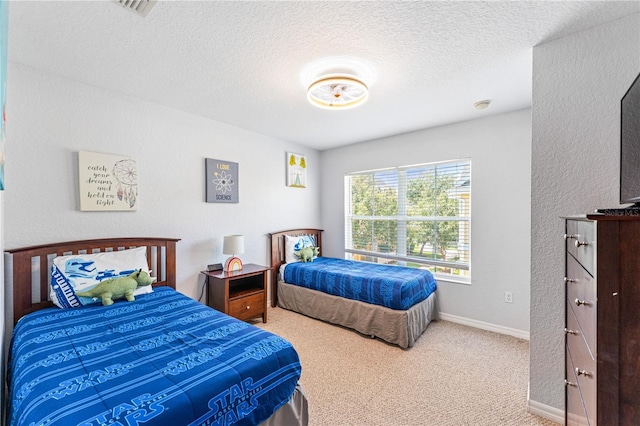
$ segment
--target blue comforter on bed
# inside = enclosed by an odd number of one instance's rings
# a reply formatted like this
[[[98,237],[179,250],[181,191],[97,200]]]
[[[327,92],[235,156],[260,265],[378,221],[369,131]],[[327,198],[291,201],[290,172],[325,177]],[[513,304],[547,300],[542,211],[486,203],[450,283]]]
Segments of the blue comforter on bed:
[[[8,370],[9,396],[8,404],[10,425],[163,425],[202,425],[257,424],[265,420],[291,398],[301,373],[299,358],[291,344],[282,338],[209,308],[167,287],[160,287],[150,294],[138,296],[134,302],[120,301],[108,307],[97,305],[71,309],[52,308],[30,314],[21,319],[15,327]]]
[[[310,262],[297,262],[287,264],[284,271],[284,282],[294,284],[338,296],[387,307],[398,310],[404,310],[424,300],[436,290],[436,282],[430,271],[419,269],[398,266],[378,264],[334,258],[319,257]]]

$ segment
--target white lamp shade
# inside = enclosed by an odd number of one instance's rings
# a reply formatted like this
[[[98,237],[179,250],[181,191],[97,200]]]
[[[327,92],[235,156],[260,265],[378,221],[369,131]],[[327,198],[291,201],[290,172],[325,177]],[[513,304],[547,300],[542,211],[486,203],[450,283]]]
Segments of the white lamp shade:
[[[223,254],[228,254],[233,255],[240,254],[244,253],[244,235],[231,235],[224,237],[223,250]]]

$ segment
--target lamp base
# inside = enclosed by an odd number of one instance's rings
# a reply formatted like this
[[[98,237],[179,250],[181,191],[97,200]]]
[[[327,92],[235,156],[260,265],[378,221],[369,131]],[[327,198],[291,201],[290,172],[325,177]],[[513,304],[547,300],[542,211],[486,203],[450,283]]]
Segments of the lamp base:
[[[237,271],[242,270],[243,266],[242,261],[237,257],[233,256],[228,259],[225,263],[225,271],[229,272],[232,271]]]

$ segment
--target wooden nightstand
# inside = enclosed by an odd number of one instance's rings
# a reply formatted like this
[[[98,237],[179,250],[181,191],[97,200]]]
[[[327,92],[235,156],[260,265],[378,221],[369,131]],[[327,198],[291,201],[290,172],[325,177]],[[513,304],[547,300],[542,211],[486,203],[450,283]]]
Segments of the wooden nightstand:
[[[242,320],[247,320],[255,317],[262,316],[263,323],[267,323],[267,299],[266,292],[269,267],[253,264],[245,264],[241,271],[201,271],[206,276],[207,296],[207,305],[226,314]]]

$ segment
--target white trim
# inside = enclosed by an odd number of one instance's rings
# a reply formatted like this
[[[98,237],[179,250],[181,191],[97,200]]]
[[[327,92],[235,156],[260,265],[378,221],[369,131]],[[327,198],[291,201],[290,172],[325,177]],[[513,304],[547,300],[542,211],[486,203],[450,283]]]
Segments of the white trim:
[[[532,414],[554,421],[563,425],[565,421],[565,414],[563,410],[559,409],[543,404],[539,402],[528,399],[527,402],[527,411]]]
[[[469,326],[502,334],[508,335],[522,339],[529,340],[531,335],[528,331],[520,330],[480,321],[458,316],[440,312],[440,319]]]
[[[471,281],[469,277],[458,277],[454,275],[450,274],[445,274],[433,273],[435,279],[437,283],[444,282],[454,284],[471,285]]]

